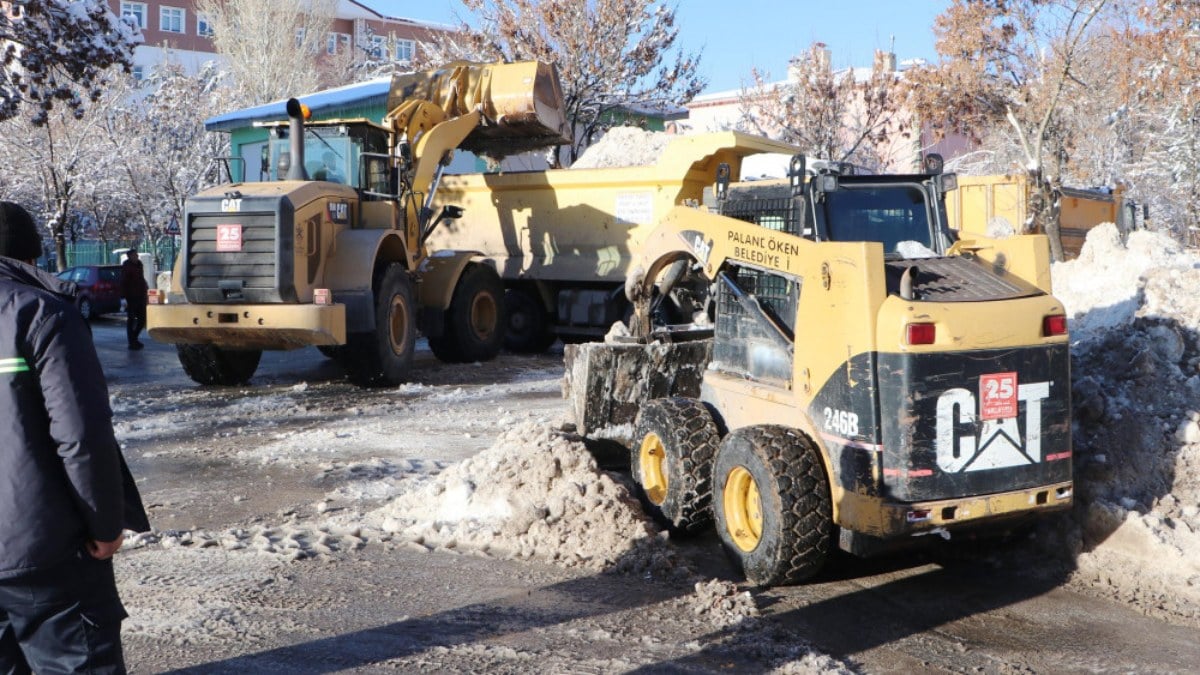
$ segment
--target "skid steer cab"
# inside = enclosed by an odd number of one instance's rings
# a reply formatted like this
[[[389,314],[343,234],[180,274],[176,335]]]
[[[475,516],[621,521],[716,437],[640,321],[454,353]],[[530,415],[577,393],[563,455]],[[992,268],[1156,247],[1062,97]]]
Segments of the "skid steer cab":
[[[794,176],[789,209],[752,216],[755,205],[727,201],[722,209],[739,217],[699,212],[680,215],[651,237],[640,263],[648,272],[628,286],[635,301],[656,297],[652,283],[678,259],[704,271],[714,286],[712,348],[698,351],[691,343],[599,346],[567,354],[569,360],[606,361],[616,372],[654,352],[660,364],[697,356],[706,361],[698,388],[666,387],[667,396],[643,403],[637,413],[631,445],[632,471],[649,511],[675,532],[694,532],[715,525],[725,548],[755,585],[803,582],[822,568],[835,545],[859,555],[970,532],[997,532],[1044,513],[1065,508],[1072,502],[1069,349],[1063,305],[1048,293],[1049,249],[1044,235],[955,242],[944,226],[943,193],[954,177],[935,173],[909,176],[844,176],[828,171],[807,181]],[[578,382],[593,395],[605,393],[603,386]]]
[[[426,240],[441,225],[464,215],[456,204],[434,209],[432,199],[455,149],[522,151],[564,143],[561,96],[554,70],[545,64],[526,62],[506,64],[452,64],[443,69],[394,77],[383,125],[360,119],[308,122],[310,111],[295,98],[286,103],[288,123],[267,123],[272,138],[258,170],[266,181],[229,183],[194,195],[186,203],[183,243],[166,303],[148,308],[148,333],[157,340],[176,344],[183,369],[197,383],[231,385],[246,382],[257,369],[263,351],[314,346],[343,366],[352,381],[363,386],[392,385],[408,379],[419,331],[439,360],[470,363],[495,358],[505,336],[504,290],[495,268],[472,250],[430,250]]]

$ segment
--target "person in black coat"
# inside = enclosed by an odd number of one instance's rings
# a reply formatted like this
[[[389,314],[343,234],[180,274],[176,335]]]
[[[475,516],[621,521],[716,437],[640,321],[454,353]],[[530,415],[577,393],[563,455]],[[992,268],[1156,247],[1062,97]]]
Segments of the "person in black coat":
[[[122,296],[126,301],[128,349],[139,350],[145,347],[139,339],[140,332],[146,327],[148,285],[144,276],[144,269],[136,249],[131,248],[126,253],[127,259],[122,263],[120,278],[120,288]]]
[[[106,383],[88,327],[72,301],[73,286],[32,266],[42,251],[40,235],[30,215],[16,203],[0,202],[0,439],[0,584],[0,672],[125,672],[119,625],[127,615],[119,599],[111,559],[122,543],[124,530],[147,531],[150,527],[142,502],[115,438]]]

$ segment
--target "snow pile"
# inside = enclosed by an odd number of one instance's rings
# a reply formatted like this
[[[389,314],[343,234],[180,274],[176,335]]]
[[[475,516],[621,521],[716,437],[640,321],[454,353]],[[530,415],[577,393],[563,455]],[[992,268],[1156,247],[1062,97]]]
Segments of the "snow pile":
[[[1077,498],[1072,525],[1065,534],[1077,556],[1073,583],[1134,604],[1145,611],[1200,620],[1200,260],[1163,235],[1141,231],[1132,233],[1125,245],[1113,225],[1104,225],[1091,230],[1078,260],[1054,265],[1054,294],[1065,303],[1071,322],[1075,424],[1075,471]]]
[[[1106,330],[1119,328],[1132,322],[1139,307],[1141,279],[1148,271],[1158,268],[1183,270],[1196,267],[1200,262],[1200,258],[1182,250],[1177,242],[1162,234],[1145,231],[1136,231],[1130,234],[1127,242],[1123,243],[1115,224],[1104,224],[1091,229],[1077,260],[1056,264],[1053,269],[1054,295],[1065,302],[1070,313],[1072,334],[1076,339],[1093,337]]]
[[[491,448],[450,467],[380,508],[355,519],[363,527],[383,532],[382,539],[403,543],[413,549],[464,552],[511,559],[536,559],[564,566],[671,576],[683,567],[647,522],[626,488],[600,469],[584,445],[544,425],[526,422],[502,434]]]
[[[586,169],[646,166],[655,164],[669,142],[675,137],[667,133],[646,131],[636,127],[621,126],[609,129],[597,142],[588,147],[580,157],[571,165],[571,169]]]

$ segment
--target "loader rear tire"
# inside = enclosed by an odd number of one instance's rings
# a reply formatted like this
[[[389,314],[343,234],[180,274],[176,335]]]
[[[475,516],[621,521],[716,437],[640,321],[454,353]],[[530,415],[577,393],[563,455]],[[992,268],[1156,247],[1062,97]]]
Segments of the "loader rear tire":
[[[698,400],[686,398],[670,398],[650,401],[642,407],[636,420],[631,462],[633,478],[639,487],[639,497],[649,514],[675,534],[688,534],[700,531],[712,523],[712,473],[713,461],[720,439],[717,428],[707,408]]]
[[[533,354],[545,352],[557,338],[550,325],[550,317],[535,295],[527,291],[519,289],[510,289],[504,293],[504,304],[507,320],[504,342],[504,348],[513,353]]]
[[[498,354],[503,343],[506,320],[504,309],[504,288],[499,276],[491,267],[477,263],[469,263],[456,284],[450,305],[444,316],[443,335],[427,338],[431,350],[441,361],[449,363],[465,363],[491,360]]]
[[[191,344],[177,344],[178,358],[186,374],[194,381],[202,385],[219,385],[228,386],[244,384],[254,375],[261,358],[262,350],[235,350],[225,349],[211,345]]]
[[[817,445],[803,433],[782,426],[756,426],[735,430],[724,440],[717,452],[714,471],[714,506],[718,534],[726,550],[743,571],[748,581],[758,586],[773,586],[799,583],[815,575],[823,565],[833,546],[833,529],[830,487]]]
[[[384,269],[377,291],[375,314],[377,323],[372,333],[356,333],[348,335],[342,358],[350,381],[362,387],[393,386],[406,380],[412,365],[417,337],[412,281],[403,265],[394,262]]]

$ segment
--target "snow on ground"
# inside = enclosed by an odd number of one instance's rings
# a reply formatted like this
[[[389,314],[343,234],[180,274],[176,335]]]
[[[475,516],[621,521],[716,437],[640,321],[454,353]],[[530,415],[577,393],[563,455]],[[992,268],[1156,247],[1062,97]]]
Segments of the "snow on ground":
[[[1164,235],[1143,231],[1132,232],[1125,242],[1110,223],[1091,230],[1079,259],[1053,266],[1054,293],[1067,307],[1072,338],[1075,460],[1077,500],[1070,525],[1062,533],[1076,557],[1072,583],[1096,593],[1121,599],[1149,612],[1200,620],[1200,259]],[[1057,547],[1062,541],[1054,535],[1046,545]]]

